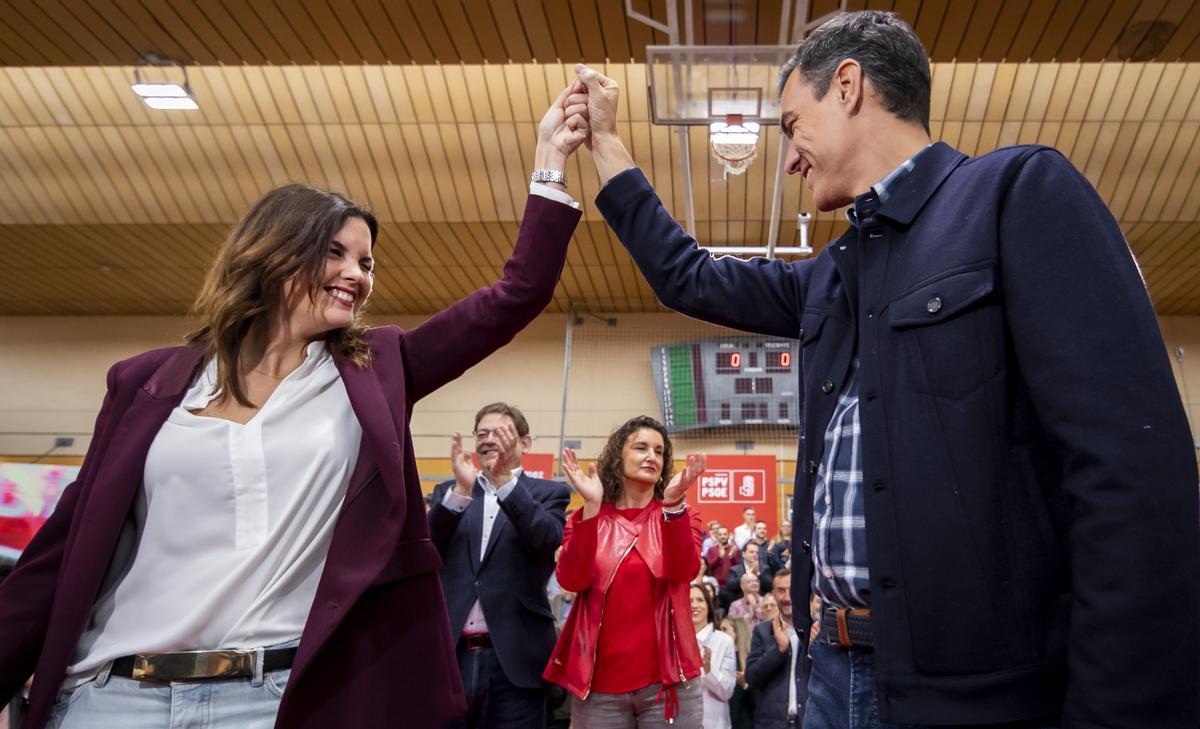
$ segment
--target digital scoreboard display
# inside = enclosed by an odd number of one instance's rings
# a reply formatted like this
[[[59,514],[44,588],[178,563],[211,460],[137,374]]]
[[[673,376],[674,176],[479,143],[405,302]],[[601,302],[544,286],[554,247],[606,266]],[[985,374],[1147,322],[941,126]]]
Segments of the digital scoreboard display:
[[[798,344],[795,340],[749,335],[686,341],[653,347],[651,351],[651,367],[662,410],[663,422],[671,432],[686,430],[736,425],[762,425],[799,427],[798,377],[797,370]]]

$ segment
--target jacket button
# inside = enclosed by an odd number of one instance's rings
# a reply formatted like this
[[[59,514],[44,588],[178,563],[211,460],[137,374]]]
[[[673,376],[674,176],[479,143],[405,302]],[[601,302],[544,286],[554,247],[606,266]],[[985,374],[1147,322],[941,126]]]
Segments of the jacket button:
[[[805,331],[803,327],[802,326],[799,330],[798,339],[803,339]]]
[[[482,582],[480,580],[476,580],[474,583],[474,587],[478,588],[482,586]]]
[[[811,544],[806,540],[801,542],[801,548],[806,554],[811,552]]]
[[[816,462],[810,459],[807,463],[808,472],[811,474],[816,474],[818,470],[818,466]]]
[[[822,384],[821,388],[824,393],[828,394],[832,392],[834,387],[834,382],[827,380]]]
[[[927,312],[931,314],[936,314],[941,310],[943,301],[940,296],[935,296],[929,300],[926,306]]]

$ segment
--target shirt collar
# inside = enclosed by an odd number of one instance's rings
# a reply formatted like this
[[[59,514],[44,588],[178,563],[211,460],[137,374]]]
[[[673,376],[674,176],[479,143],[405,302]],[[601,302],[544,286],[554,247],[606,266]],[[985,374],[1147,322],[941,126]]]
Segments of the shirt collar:
[[[871,217],[888,198],[892,190],[906,177],[914,170],[919,160],[933,144],[924,147],[878,182],[873,185],[869,191],[856,197],[852,206],[847,209],[846,214],[849,222],[857,228],[862,220]]]
[[[498,487],[492,484],[483,471],[481,470],[478,477],[478,481],[486,493],[495,493],[498,489]],[[519,478],[523,471],[522,467],[513,468],[512,477],[515,479]],[[500,484],[499,487],[505,486],[504,484]]]
[[[700,642],[704,642],[711,636],[714,631],[714,627],[712,623],[707,623],[701,630],[697,632],[697,637]]]

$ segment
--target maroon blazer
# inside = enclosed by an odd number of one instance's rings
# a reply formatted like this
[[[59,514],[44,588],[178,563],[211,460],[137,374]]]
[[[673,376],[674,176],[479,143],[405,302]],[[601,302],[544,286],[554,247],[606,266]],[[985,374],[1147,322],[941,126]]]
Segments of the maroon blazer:
[[[438,573],[441,562],[429,535],[409,426],[414,403],[502,347],[539,314],[552,298],[580,212],[566,205],[530,195],[514,251],[500,281],[461,300],[408,332],[391,325],[369,331],[375,361],[366,369],[342,361],[337,365],[363,432],[362,444],[275,725],[281,729],[435,727],[466,709]],[[56,511],[27,548],[13,573],[0,585],[0,702],[8,702],[30,674],[35,674],[24,728],[42,729],[110,565],[119,569],[117,544],[141,484],[147,450],[171,410],[177,407],[204,361],[195,346],[151,351],[114,365],[108,373],[107,392],[79,478],[64,493]]]

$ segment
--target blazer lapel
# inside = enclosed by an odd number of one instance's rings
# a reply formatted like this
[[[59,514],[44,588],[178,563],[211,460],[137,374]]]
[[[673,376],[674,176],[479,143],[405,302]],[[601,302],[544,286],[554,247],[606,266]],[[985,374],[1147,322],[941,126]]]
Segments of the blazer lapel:
[[[353,410],[363,431],[362,455],[370,455],[384,476],[383,481],[391,495],[391,507],[396,524],[404,524],[406,504],[401,456],[401,446],[395,423],[389,410],[387,396],[373,370],[361,367],[344,360],[338,360],[337,365]],[[347,493],[347,503],[357,497],[361,490],[361,485],[358,489]]]
[[[484,490],[477,481],[472,492],[472,502],[467,508],[466,514],[468,534],[468,541],[473,572],[478,573],[482,562],[481,555],[482,534],[485,494]]]
[[[52,615],[52,621],[67,627],[62,634],[76,636],[82,633],[138,490],[142,487],[146,454],[169,414],[181,401],[202,360],[202,351],[195,347],[181,348],[167,359],[135,393],[133,399],[121,415],[111,440],[112,445],[94,473],[77,509],[77,514],[86,513],[88,518],[80,521],[79,531],[71,550],[72,558],[64,568],[63,589],[69,591],[70,599],[56,601],[56,610],[71,611],[66,615]]]

